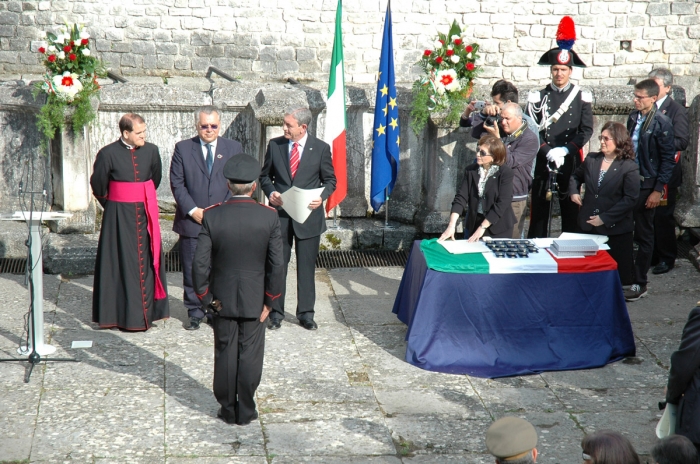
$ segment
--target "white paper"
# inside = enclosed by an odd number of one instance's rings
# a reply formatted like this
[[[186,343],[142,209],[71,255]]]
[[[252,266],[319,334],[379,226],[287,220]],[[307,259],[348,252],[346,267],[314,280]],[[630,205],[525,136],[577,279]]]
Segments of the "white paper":
[[[449,253],[456,254],[477,253],[481,253],[490,252],[490,249],[486,246],[484,242],[469,242],[466,240],[446,240],[442,241],[437,242],[444,247]]]
[[[677,405],[667,403],[662,416],[656,428],[656,434],[659,439],[664,438],[675,433],[675,429],[677,413]]]
[[[300,223],[304,223],[307,219],[313,210],[308,207],[312,200],[319,197],[323,191],[324,187],[306,190],[295,187],[291,187],[290,189],[283,193],[281,195],[283,203],[282,208],[288,213],[291,218]]]
[[[75,349],[76,348],[91,348],[94,342],[90,341],[73,341],[71,347],[71,348]]]
[[[562,232],[558,238],[561,239],[590,239],[595,241],[598,245],[600,250],[608,250],[611,248],[606,244],[608,240],[608,236],[593,234],[588,234],[574,233]]]

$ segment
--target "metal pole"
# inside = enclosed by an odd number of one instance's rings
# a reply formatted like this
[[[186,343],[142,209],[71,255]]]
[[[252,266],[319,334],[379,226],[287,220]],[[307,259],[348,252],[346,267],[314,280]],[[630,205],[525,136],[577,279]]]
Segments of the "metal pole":
[[[395,229],[395,227],[390,225],[389,224],[389,204],[390,200],[388,192],[388,188],[385,188],[385,218],[384,229],[386,230],[390,230]]]
[[[337,208],[339,207],[335,206],[333,210],[333,222],[332,226],[329,226],[328,229],[335,230],[341,229],[340,228],[337,223]]]

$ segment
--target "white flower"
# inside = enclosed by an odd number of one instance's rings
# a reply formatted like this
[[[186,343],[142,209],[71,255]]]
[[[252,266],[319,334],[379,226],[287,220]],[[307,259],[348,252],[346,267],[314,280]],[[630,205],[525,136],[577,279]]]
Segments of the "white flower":
[[[64,51],[60,51],[58,54],[58,58],[61,59],[65,59],[65,53]]]
[[[81,50],[81,51],[84,56],[89,56],[90,54],[90,50],[86,48],[84,49]]]
[[[52,78],[52,83],[55,91],[65,97],[71,102],[77,93],[81,91],[83,87],[77,74],[71,74],[68,70],[61,75],[57,75]]]
[[[46,35],[47,37],[46,31],[39,31],[39,38],[46,38]]]
[[[460,39],[461,39],[461,36],[457,35],[452,35],[451,38],[452,42],[453,41]]]
[[[88,33],[89,32],[84,31],[80,32],[80,39],[88,39],[90,38],[90,34]]]
[[[456,64],[457,63],[460,61],[460,57],[458,55],[454,55],[450,57],[451,62]]]
[[[441,88],[445,91],[451,92],[452,91],[460,90],[460,86],[455,69],[448,69],[446,70],[442,70],[437,73],[435,81],[436,88],[439,94]]]
[[[48,52],[52,52],[52,53],[56,51],[57,50],[55,46],[54,45],[50,45],[49,47],[48,45]]]
[[[438,40],[436,40],[433,44],[434,48],[437,50],[443,47],[443,43]]]

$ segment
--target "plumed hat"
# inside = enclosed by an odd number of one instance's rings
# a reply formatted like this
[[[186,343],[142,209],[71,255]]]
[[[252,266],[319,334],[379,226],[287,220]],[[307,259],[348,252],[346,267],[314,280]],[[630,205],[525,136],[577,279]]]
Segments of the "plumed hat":
[[[558,47],[550,50],[540,57],[538,64],[550,66],[557,65],[565,65],[570,67],[574,66],[581,67],[586,67],[586,65],[572,49],[576,39],[575,25],[573,19],[569,16],[564,16],[560,22],[557,30],[556,39]]]
[[[261,172],[260,162],[255,158],[246,154],[239,154],[234,156],[226,162],[223,172],[224,176],[231,182],[237,184],[246,184],[258,180]]]

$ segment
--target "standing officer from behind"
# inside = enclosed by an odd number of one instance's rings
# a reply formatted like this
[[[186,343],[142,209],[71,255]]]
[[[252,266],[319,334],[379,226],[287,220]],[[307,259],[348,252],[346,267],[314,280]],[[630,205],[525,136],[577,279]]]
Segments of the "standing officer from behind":
[[[261,171],[259,161],[248,155],[242,154],[229,159],[223,170],[233,197],[222,204],[208,209],[204,215],[193,263],[193,281],[195,290],[204,308],[212,308],[214,312],[213,325],[215,340],[215,359],[213,389],[216,399],[222,405],[217,415],[226,422],[245,426],[258,417],[254,398],[261,379],[264,353],[265,321],[273,307],[279,303],[284,283],[282,245],[278,213],[272,208],[261,205],[251,198]]]
[[[285,288],[288,263],[291,257],[291,248],[294,242],[297,266],[297,301],[296,316],[301,326],[308,330],[317,330],[317,325],[314,320],[315,290],[315,263],[320,244],[320,236],[326,229],[325,217],[322,204],[335,189],[336,181],[329,145],[306,132],[313,116],[310,110],[302,107],[289,109],[285,114],[283,127],[284,136],[271,139],[268,145],[260,180],[260,184],[271,205],[277,208],[279,213],[284,251],[285,273]],[[324,188],[320,196],[314,199],[308,206],[313,211],[304,223],[295,222],[282,207],[283,203],[281,195],[292,187],[307,189]],[[275,330],[281,328],[281,322],[284,317],[284,299],[286,291],[284,289],[279,307],[270,315],[270,329]]]
[[[674,268],[677,251],[677,245],[675,231],[676,223],[674,215],[677,193],[682,181],[680,154],[687,148],[689,141],[689,123],[686,108],[671,98],[669,94],[673,83],[673,74],[666,68],[657,68],[650,72],[648,77],[655,80],[659,87],[659,99],[655,102],[659,112],[671,119],[674,135],[674,143],[676,151],[676,163],[671,178],[665,187],[661,203],[656,209],[654,216],[654,249],[652,257],[652,262],[655,266],[652,271],[653,274],[663,274]]]
[[[173,231],[179,234],[180,253],[183,271],[184,304],[188,312],[189,320],[185,324],[186,330],[197,330],[205,314],[192,287],[192,262],[205,208],[229,199],[230,194],[226,180],[223,175],[223,167],[231,157],[243,151],[239,142],[219,137],[221,126],[219,111],[213,106],[204,106],[195,111],[195,121],[197,136],[181,141],[176,144],[171,163],[170,174],[171,189],[177,205],[176,213],[173,225]]]
[[[540,148],[537,155],[532,190],[531,215],[528,238],[547,237],[550,207],[555,195],[559,196],[563,232],[575,232],[579,207],[568,198],[568,187],[571,174],[582,162],[583,148],[593,134],[593,120],[591,103],[592,95],[570,82],[573,66],[582,67],[586,66],[571,48],[575,40],[575,33],[573,21],[568,15],[561,20],[557,34],[557,48],[552,49],[543,55],[538,64],[551,66],[552,83],[540,91],[531,92],[528,97],[528,113],[540,126]],[[551,191],[549,198],[547,194],[550,189],[551,176],[555,175],[551,170],[556,170],[557,191]]]

